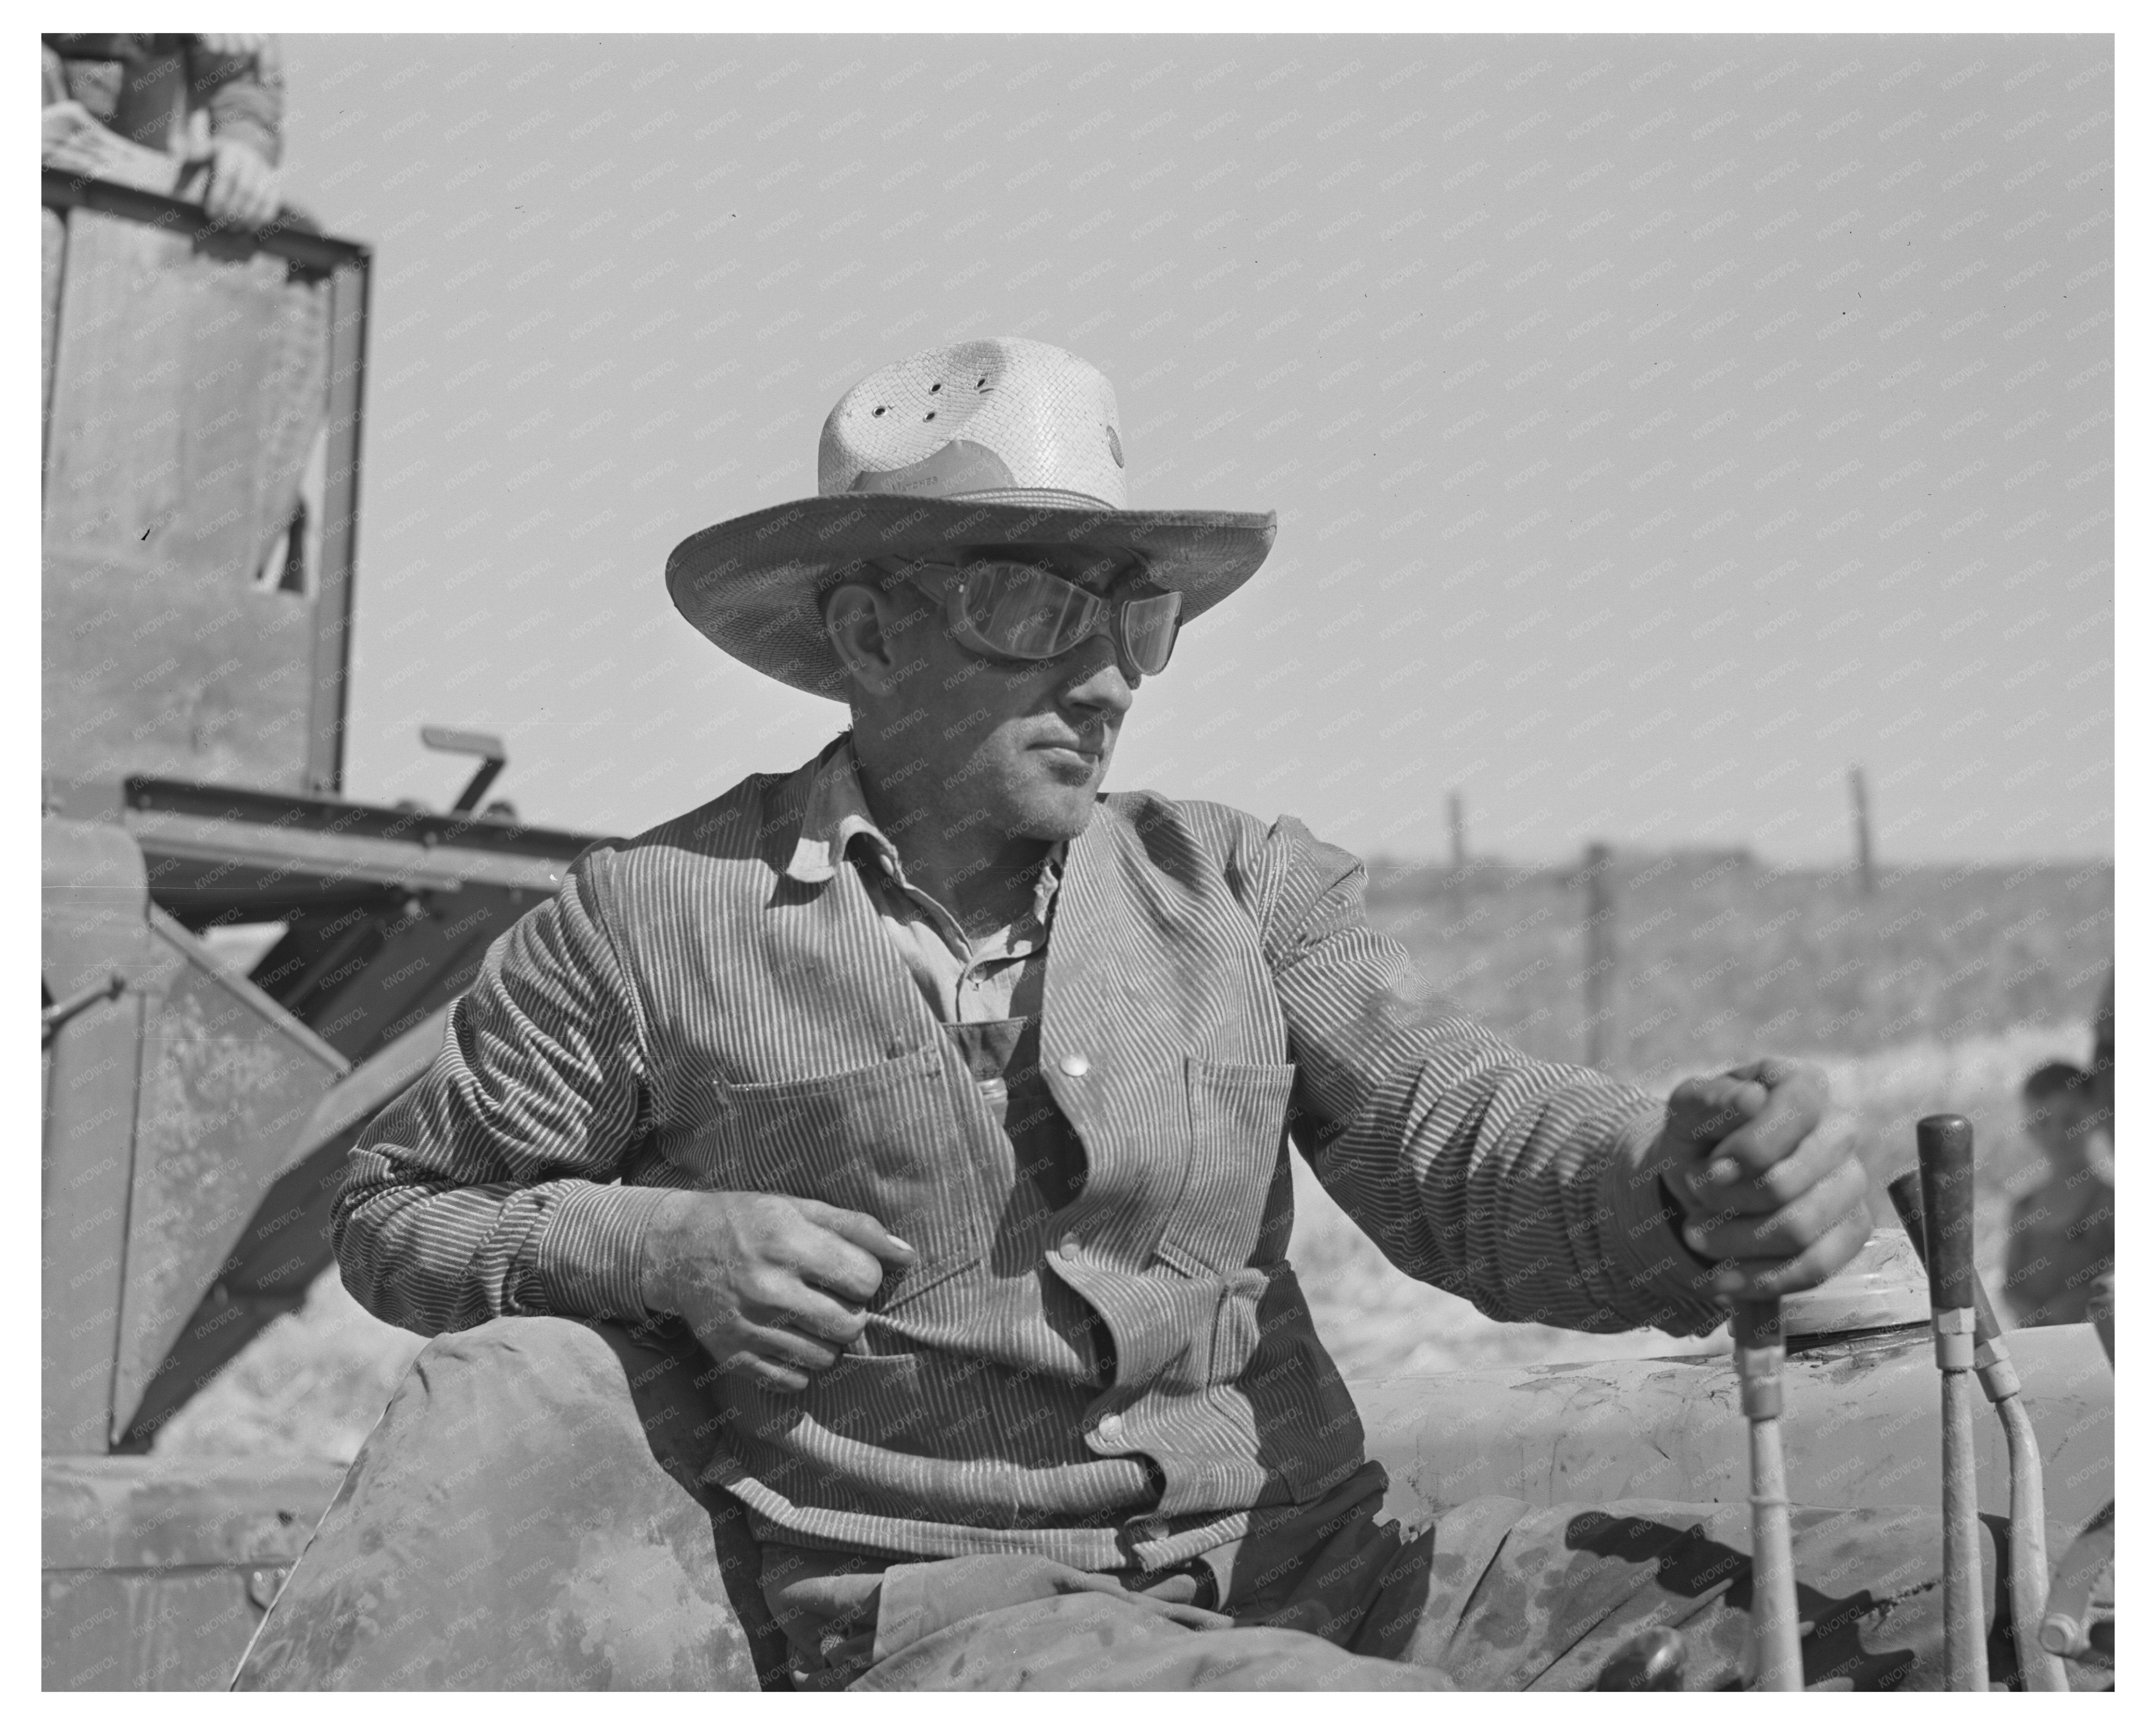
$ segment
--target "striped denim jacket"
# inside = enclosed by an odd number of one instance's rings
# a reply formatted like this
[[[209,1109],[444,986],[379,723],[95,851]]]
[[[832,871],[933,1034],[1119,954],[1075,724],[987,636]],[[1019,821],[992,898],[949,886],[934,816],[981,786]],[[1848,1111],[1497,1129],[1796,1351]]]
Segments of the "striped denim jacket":
[[[998,1226],[1014,1178],[1011,1146],[887,937],[855,870],[808,884],[788,875],[817,761],[788,776],[755,775],[712,803],[624,844],[597,845],[572,868],[561,893],[504,933],[458,1006],[430,1073],[377,1119],[353,1152],[334,1228],[346,1285],[376,1316],[426,1334],[520,1312],[639,1319],[643,1234],[666,1188],[791,1192],[873,1214],[919,1254],[876,1297],[868,1345],[792,1396],[730,1376],[727,1417],[707,1476],[737,1495],[767,1533],[927,1556],[1024,1548],[1090,1568],[1163,1567],[1240,1534],[1254,1509],[1313,1500],[1362,1465],[1362,1428],[1290,1267],[1290,1142],[1394,1265],[1499,1317],[1605,1331],[1642,1325],[1702,1333],[1721,1317],[1638,1164],[1660,1121],[1651,1097],[1588,1070],[1530,1060],[1418,989],[1404,950],[1366,924],[1361,865],[1301,826],[1140,792],[1106,794],[1070,852],[1055,912],[1039,1035],[1043,1077],[1084,1148],[1086,1181],[1045,1242]],[[1087,1312],[1112,1347],[1090,1347],[1050,1311]]]

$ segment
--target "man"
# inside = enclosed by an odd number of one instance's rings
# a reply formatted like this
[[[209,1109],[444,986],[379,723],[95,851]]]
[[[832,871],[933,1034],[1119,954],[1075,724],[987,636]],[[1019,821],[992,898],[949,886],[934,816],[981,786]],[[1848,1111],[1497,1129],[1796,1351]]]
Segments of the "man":
[[[2039,1067],[2025,1081],[2021,1095],[2025,1133],[2043,1154],[2042,1168],[2015,1199],[2003,1295],[2019,1327],[2082,1322],[2097,1278],[2109,1273],[2113,1265],[2113,1193],[2107,1140],[2107,1111],[2098,1103],[2095,1076],[2066,1062],[2053,1061]]]
[[[278,39],[270,36],[48,33],[42,40],[45,164],[133,182],[150,169],[148,162],[117,145],[122,139],[139,151],[207,170],[199,194],[208,215],[234,226],[260,228],[276,216],[284,90]],[[184,190],[192,167],[164,174],[151,190]]]
[[[1076,357],[1034,341],[968,341],[886,367],[850,391],[824,425],[818,496],[723,523],[685,541],[668,564],[675,603],[721,649],[787,684],[848,702],[851,731],[793,773],[758,776],[629,843],[596,846],[490,952],[426,1080],[382,1115],[355,1152],[336,1219],[346,1284],[377,1316],[425,1333],[523,1313],[685,1324],[721,1370],[723,1412],[705,1476],[745,1507],[768,1605],[804,1686],[1445,1687],[1448,1681],[1516,1686],[1683,1596],[1724,1680],[1742,1650],[1741,1557],[1697,1564],[1699,1514],[1531,1514],[1512,1500],[1486,1500],[1419,1532],[1378,1519],[1385,1486],[1288,1264],[1291,1141],[1396,1265],[1506,1319],[1703,1333],[1727,1296],[1793,1293],[1830,1276],[1868,1237],[1866,1176],[1845,1142],[1818,1131],[1827,1094],[1816,1070],[1774,1059],[1681,1085],[1667,1105],[1589,1070],[1531,1060],[1416,991],[1404,952],[1366,924],[1361,865],[1299,824],[1102,785],[1140,685],[1168,669],[1178,632],[1251,578],[1274,537],[1270,516],[1127,509],[1120,428],[1107,380]],[[1937,1681],[1931,1519],[1876,1511],[1801,1518],[1815,1678]],[[1606,1599],[1581,1620],[1546,1608],[1556,1574],[1588,1550]],[[1496,1584],[1539,1578],[1538,1605]]]

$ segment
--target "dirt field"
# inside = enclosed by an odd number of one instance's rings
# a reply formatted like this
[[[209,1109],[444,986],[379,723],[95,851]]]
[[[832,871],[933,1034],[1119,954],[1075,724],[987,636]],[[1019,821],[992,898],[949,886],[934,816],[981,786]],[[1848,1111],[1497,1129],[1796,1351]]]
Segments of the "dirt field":
[[[1623,860],[1614,873],[1619,983],[1610,1067],[1659,1091],[1681,1076],[1769,1050],[1815,1054],[1830,1067],[1838,1108],[1852,1118],[1876,1176],[1913,1163],[1913,1121],[1928,1111],[1960,1111],[1976,1123],[1980,1163],[1979,1262],[1996,1286],[2010,1186],[2030,1154],[2020,1136],[2015,1096],[2022,1076],[2043,1060],[2088,1057],[2088,1016],[2111,957],[2111,869],[1922,870],[1887,876],[1867,899],[1845,877],[1763,870],[1722,859]],[[1577,1060],[1582,1046],[1580,891],[1558,875],[1373,870],[1372,915],[1406,942],[1435,986],[1531,1052]],[[300,1312],[275,1323],[164,1429],[157,1447],[164,1452],[354,1454],[421,1340],[375,1322],[327,1275]],[[1400,1276],[1297,1166],[1298,1219],[1291,1250],[1323,1337],[1350,1378],[1504,1363],[1661,1354],[1726,1344],[1677,1342],[1654,1332],[1608,1337],[1489,1322],[1463,1301]],[[1895,1226],[1881,1197],[1877,1219]]]
[[[1770,869],[1732,855],[1619,856],[1609,873],[1614,956],[1605,1065],[1620,1072],[1656,1074],[1712,1069],[1768,1049],[1856,1054],[1928,1040],[1945,1045],[2004,1034],[2025,1025],[2087,1023],[2112,955],[2112,868],[2107,863],[1884,870],[1869,896],[1845,873]],[[1529,1054],[1578,1060],[1584,1050],[1585,894],[1566,873],[1480,866],[1460,871],[1376,865],[1371,870],[1371,918],[1408,947],[1430,984]]]
[[[1509,1363],[1659,1356],[1727,1349],[1726,1336],[1680,1341],[1652,1331],[1606,1337],[1490,1321],[1465,1301],[1404,1277],[1389,1264],[1298,1164],[1297,1224],[1291,1250],[1321,1333],[1347,1377],[1357,1378]],[[1975,1126],[1979,1157],[1979,1265],[1994,1290],[2004,1260],[2010,1186],[2032,1155],[2020,1133],[2017,1098],[2020,1080],[2033,1066],[2051,1059],[2087,1060],[2089,1033],[2079,1024],[2032,1027],[1948,1045],[1922,1040],[1865,1056],[1825,1055],[1839,1113],[1853,1122],[1868,1167],[1879,1182],[1914,1163],[1914,1122],[1928,1112],[1959,1111]],[[1875,1202],[1875,1225],[1899,1228],[1881,1192]]]

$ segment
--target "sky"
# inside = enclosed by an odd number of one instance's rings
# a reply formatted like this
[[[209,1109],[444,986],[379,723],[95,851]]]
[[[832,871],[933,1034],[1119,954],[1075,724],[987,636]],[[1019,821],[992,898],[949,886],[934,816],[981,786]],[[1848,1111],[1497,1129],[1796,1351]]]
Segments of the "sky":
[[[1849,855],[1848,768],[1868,773],[1879,853],[1888,862],[2107,855],[2112,841],[2112,49],[2104,37],[288,38],[287,196],[376,256],[346,793],[448,803],[470,765],[420,748],[423,722],[499,731],[511,757],[499,788],[529,820],[625,834],[810,754],[843,726],[844,712],[729,661],[673,612],[662,581],[668,549],[706,523],[814,492],[821,421],[851,382],[903,354],[975,335],[1031,336],[1082,354],[1115,384],[1133,505],[1277,511],[1277,547],[1249,587],[1189,629],[1168,671],[1139,691],[1109,782],[1303,817],[1320,835],[1372,856],[1443,856],[1448,793],[1462,797],[1472,850],[1527,861],[1573,856],[1590,838],[1640,846],[1748,845],[1774,860],[1835,862]]]

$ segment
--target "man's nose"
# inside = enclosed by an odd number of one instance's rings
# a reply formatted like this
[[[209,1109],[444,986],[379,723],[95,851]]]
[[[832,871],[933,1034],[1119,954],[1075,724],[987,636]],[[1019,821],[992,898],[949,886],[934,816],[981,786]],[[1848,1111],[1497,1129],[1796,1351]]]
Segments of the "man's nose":
[[[1132,706],[1138,676],[1125,675],[1112,643],[1103,637],[1096,637],[1074,650],[1059,698],[1068,706],[1104,711],[1119,717]]]

